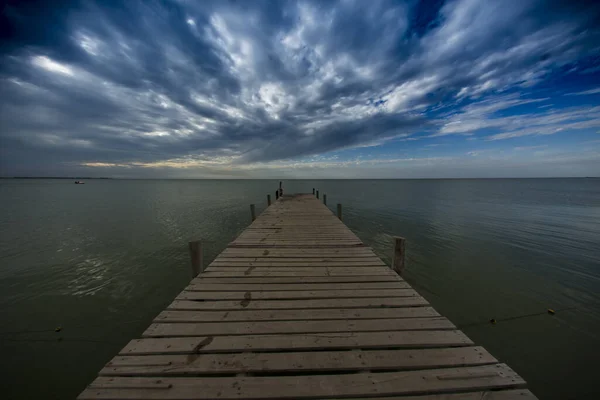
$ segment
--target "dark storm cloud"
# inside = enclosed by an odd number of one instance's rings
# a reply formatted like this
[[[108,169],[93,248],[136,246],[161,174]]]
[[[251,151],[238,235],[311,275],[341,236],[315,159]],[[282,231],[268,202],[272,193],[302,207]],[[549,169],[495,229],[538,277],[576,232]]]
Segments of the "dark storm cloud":
[[[534,85],[558,70],[572,67],[588,70],[596,66],[577,64],[598,54],[600,15],[598,5],[593,2],[515,0],[482,2],[478,0],[432,1],[419,2],[352,1],[302,2],[240,1],[198,2],[194,1],[58,2],[9,2],[2,14],[0,129],[2,173],[19,170],[14,166],[86,162],[113,163],[150,163],[189,157],[204,159],[228,157],[233,164],[303,157],[431,129],[431,112],[441,104],[463,103],[486,94]]]

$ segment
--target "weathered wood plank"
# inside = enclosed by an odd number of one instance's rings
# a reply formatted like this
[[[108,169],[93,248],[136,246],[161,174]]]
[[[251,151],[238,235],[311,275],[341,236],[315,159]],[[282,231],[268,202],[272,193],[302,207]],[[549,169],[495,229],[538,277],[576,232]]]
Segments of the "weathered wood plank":
[[[261,238],[268,237],[273,238],[275,237],[290,238],[298,237],[304,239],[317,237],[321,237],[325,238],[329,237],[345,239],[351,239],[358,240],[358,237],[349,231],[343,231],[341,230],[337,232],[333,231],[321,232],[314,229],[305,229],[292,232],[270,231],[272,232],[246,231],[235,239],[254,238]]]
[[[175,300],[168,308],[174,310],[256,310],[261,309],[265,310],[284,309],[322,309],[345,308],[377,308],[410,307],[428,305],[429,303],[421,296],[413,297],[375,298],[360,298],[328,299],[326,302],[321,299],[279,300],[255,300],[248,302],[232,300],[228,301],[221,300],[211,301],[197,301]]]
[[[378,397],[367,397],[353,398],[353,400],[427,400],[538,400],[530,391],[523,389],[502,389],[504,390],[482,391],[468,392],[441,394],[410,396]],[[334,399],[328,399],[331,400],[341,400],[338,398]]]
[[[271,236],[284,235],[306,237],[311,235],[316,236],[354,237],[353,238],[357,237],[354,233],[350,231],[342,225],[341,227],[328,229],[326,228],[315,230],[312,226],[304,229],[265,229],[261,230],[255,229],[247,229],[237,237],[260,236]]]
[[[274,246],[281,248],[320,248],[325,249],[329,248],[336,247],[340,249],[347,248],[361,247],[364,245],[361,243],[321,243],[323,242],[315,243],[258,243],[233,243],[233,242],[229,244],[229,247],[235,247],[243,249],[246,248],[271,248]]]
[[[204,374],[310,371],[344,371],[363,370],[367,367],[371,370],[391,369],[397,370],[470,366],[497,363],[497,360],[482,347],[461,347],[457,348],[441,348],[412,350],[401,349],[343,351],[303,352],[213,354],[201,354],[192,358],[188,355],[130,356],[116,356],[101,370],[100,375],[113,376],[189,376]]]
[[[201,291],[205,292],[210,291],[226,292],[239,291],[318,291],[376,289],[408,289],[412,287],[405,282],[396,281],[388,282],[374,282],[370,283],[366,282],[354,283],[312,283],[284,284],[268,283],[260,284],[242,283],[237,281],[234,283],[224,284],[202,283],[193,283],[186,287],[185,291]]]
[[[330,258],[337,257],[345,258],[350,256],[354,258],[361,257],[371,257],[376,256],[370,248],[364,247],[347,248],[343,249],[333,248],[326,249],[308,248],[236,248],[232,248],[226,248],[221,254],[222,257],[281,257],[290,258],[299,257],[303,258],[312,257],[326,257]]]
[[[392,275],[396,273],[386,267],[380,266],[343,267],[309,267],[305,266],[275,267],[259,267],[251,266],[249,267],[230,267],[226,268],[220,267],[208,267],[203,274],[210,272],[232,272],[239,271],[246,275],[261,273],[269,273],[274,274],[282,272],[291,273],[317,273],[315,276],[351,275]],[[314,275],[305,275],[309,277]]]
[[[343,319],[348,320],[358,319],[407,318],[432,317],[440,316],[432,307],[405,307],[399,309],[389,308],[329,309],[264,310],[202,311],[183,311],[167,310],[162,312],[155,318],[154,322],[162,322],[166,323],[181,322],[254,321],[331,320]]]
[[[191,283],[217,283],[221,284],[242,283],[262,283],[285,284],[298,284],[321,283],[339,283],[362,282],[404,282],[401,278],[395,275],[353,276],[326,276],[304,277],[249,277],[244,275],[237,277],[209,277],[205,275],[191,281]]]
[[[321,262],[302,262],[304,263],[296,262],[291,263],[289,262],[270,262],[248,261],[235,262],[227,261],[214,261],[208,266],[213,267],[221,267],[225,268],[234,267],[248,267],[252,266],[259,267],[288,267],[292,268],[301,267],[351,267],[349,266],[363,267],[378,266],[383,267],[387,266],[380,260],[380,261],[365,260],[367,261],[341,262],[337,261]]]
[[[472,390],[514,388],[520,388],[526,383],[505,364],[496,364],[471,367],[433,369],[410,371],[331,375],[236,377],[199,377],[189,378],[167,377],[159,379],[146,377],[99,377],[81,394],[80,399],[213,399],[217,398],[230,399],[306,399],[318,397],[352,397],[370,395],[431,394],[468,389]]]
[[[289,232],[267,232],[247,231],[241,234],[237,239],[260,239],[264,238],[277,239],[286,239],[293,240],[294,238],[305,239],[323,238],[348,240],[348,239],[359,240],[358,237],[350,232],[315,232],[307,229],[303,231]]]
[[[371,290],[368,289],[364,290],[340,290],[318,291],[274,291],[220,292],[205,292],[183,291],[175,299],[182,300],[243,300],[249,302],[256,300],[275,300],[298,299],[319,299],[350,298],[368,297],[372,298],[391,297],[411,297],[418,296],[417,292],[412,289],[391,289]]]
[[[355,233],[350,230],[345,226],[326,224],[319,229],[314,226],[308,225],[301,225],[297,223],[291,222],[294,225],[289,225],[285,226],[280,223],[271,224],[270,226],[260,227],[250,227],[241,234],[306,234],[310,232],[320,235],[328,234],[351,235],[355,235]],[[316,223],[319,224],[320,220]]]
[[[287,268],[283,269],[263,269],[251,267],[245,268],[224,268],[208,269],[203,273],[203,277],[332,277],[355,276],[367,277],[376,276],[389,276],[396,273],[390,270],[387,270],[374,267],[370,271],[363,268],[357,270],[345,268],[346,269],[336,268],[311,268],[293,269]]]
[[[192,354],[246,351],[252,352],[265,351],[296,351],[338,349],[354,349],[358,348],[367,349],[409,348],[456,347],[473,345],[472,341],[460,331],[406,331],[384,332],[358,332],[306,334],[264,335],[200,337],[156,338],[135,339],[126,345],[118,354],[125,355],[175,354]]]
[[[447,319],[443,317],[426,317],[422,318],[381,319],[367,320],[340,320],[332,321],[310,320],[299,323],[295,321],[262,321],[244,322],[166,323],[152,323],[141,336],[143,337],[172,337],[195,336],[225,336],[259,334],[316,333],[349,332],[370,332],[416,330],[452,330],[456,327]]]
[[[349,243],[363,243],[357,238],[324,238],[305,236],[307,237],[295,237],[283,238],[264,236],[256,237],[244,238],[240,237],[234,240],[232,243],[239,243],[262,244],[269,242],[286,244],[288,242],[292,244],[299,242],[310,244],[319,244],[323,242],[331,242],[333,245]]]
[[[341,263],[350,262],[358,262],[362,263],[375,262],[383,262],[379,258],[374,256],[358,258],[354,257],[299,257],[292,258],[288,257],[229,257],[219,256],[212,262],[219,262],[223,263],[228,262],[240,263],[245,262],[266,262],[275,263],[279,262],[292,263],[318,263],[337,262]]]

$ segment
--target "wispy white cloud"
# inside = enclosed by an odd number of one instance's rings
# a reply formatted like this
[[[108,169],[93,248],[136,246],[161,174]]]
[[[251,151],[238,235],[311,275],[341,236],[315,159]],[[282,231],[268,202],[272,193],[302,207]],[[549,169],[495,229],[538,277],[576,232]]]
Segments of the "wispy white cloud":
[[[509,109],[517,106],[544,101],[548,99],[521,99],[514,95],[510,96],[490,97],[488,99],[470,104],[438,121],[441,125],[439,131],[429,136],[434,137],[452,135],[472,135],[484,130],[498,130],[502,132],[485,136],[485,140],[499,140],[534,135],[550,135],[562,132],[600,127],[600,107],[580,106],[523,113],[498,114],[497,112]]]
[[[543,156],[532,157],[527,153],[516,151],[499,151],[491,149],[480,149],[467,152],[466,157],[462,156],[367,158],[357,157],[342,160],[331,157],[317,157],[310,159],[294,161],[278,161],[262,162],[245,165],[193,165],[181,166],[179,160],[163,163],[151,163],[143,165],[92,165],[86,166],[88,174],[101,176],[108,173],[119,176],[139,176],[140,167],[148,176],[171,177],[195,177],[200,170],[205,176],[220,178],[250,178],[258,176],[264,177],[313,178],[317,176],[329,178],[400,178],[519,177],[575,176],[579,175],[600,176],[599,151],[587,150],[578,152],[560,151],[549,151]]]
[[[544,149],[548,147],[548,145],[539,145],[535,146],[522,146],[514,147],[514,150],[517,151],[528,151],[535,150]]]
[[[600,126],[600,107],[587,107],[583,106],[551,111],[533,116],[529,115],[522,115],[503,118],[499,118],[500,122],[499,128],[505,130],[505,132],[488,136],[485,138],[488,140],[500,140],[526,136],[539,135],[551,135],[556,133],[595,128]]]
[[[521,98],[517,95],[505,95],[493,97],[467,105],[458,111],[445,116],[439,120],[441,128],[430,137],[444,136],[456,134],[465,135],[471,135],[483,129],[490,128],[498,128],[504,126],[506,122],[506,118],[495,117],[496,112],[527,104],[542,102],[548,100],[547,98],[531,99],[525,99]]]
[[[600,94],[600,88],[594,88],[596,89],[591,89],[589,90],[571,93],[567,93],[566,95],[571,95],[578,96],[587,95]]]

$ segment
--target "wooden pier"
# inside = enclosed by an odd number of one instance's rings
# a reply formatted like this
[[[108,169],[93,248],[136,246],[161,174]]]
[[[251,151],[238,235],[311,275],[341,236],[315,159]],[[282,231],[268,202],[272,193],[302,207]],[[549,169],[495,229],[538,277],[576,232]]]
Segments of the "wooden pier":
[[[353,399],[474,400],[536,399],[525,387],[525,381],[506,365],[499,362],[483,348],[476,345],[447,319],[441,316],[395,272],[387,266],[314,195],[282,196],[270,206],[160,313],[139,339],[131,341],[100,371],[99,376],[80,394],[79,399]]]

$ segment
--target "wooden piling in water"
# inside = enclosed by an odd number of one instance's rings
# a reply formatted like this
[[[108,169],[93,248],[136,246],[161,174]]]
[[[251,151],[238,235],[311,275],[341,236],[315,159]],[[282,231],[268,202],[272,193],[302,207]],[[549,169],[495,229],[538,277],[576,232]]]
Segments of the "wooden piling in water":
[[[270,206],[271,204],[271,197],[269,193],[267,196],[267,205]]]
[[[279,190],[276,190],[275,193],[275,199],[277,200],[279,197]]]
[[[327,195],[325,194],[323,194],[323,204],[326,205],[327,203]]]
[[[319,199],[319,190],[316,190],[316,198]]]
[[[203,266],[202,245],[201,241],[190,241],[188,244],[191,262],[192,275],[192,279],[197,277],[203,270]]]
[[[339,203],[337,205],[337,216],[339,220],[342,220],[342,205],[343,204]]]
[[[398,275],[402,275],[403,270],[405,265],[405,238],[401,237],[394,237],[394,251],[392,264],[392,268]]]
[[[255,205],[253,204],[250,205],[251,217],[251,218],[253,222],[256,218],[255,211]]]

